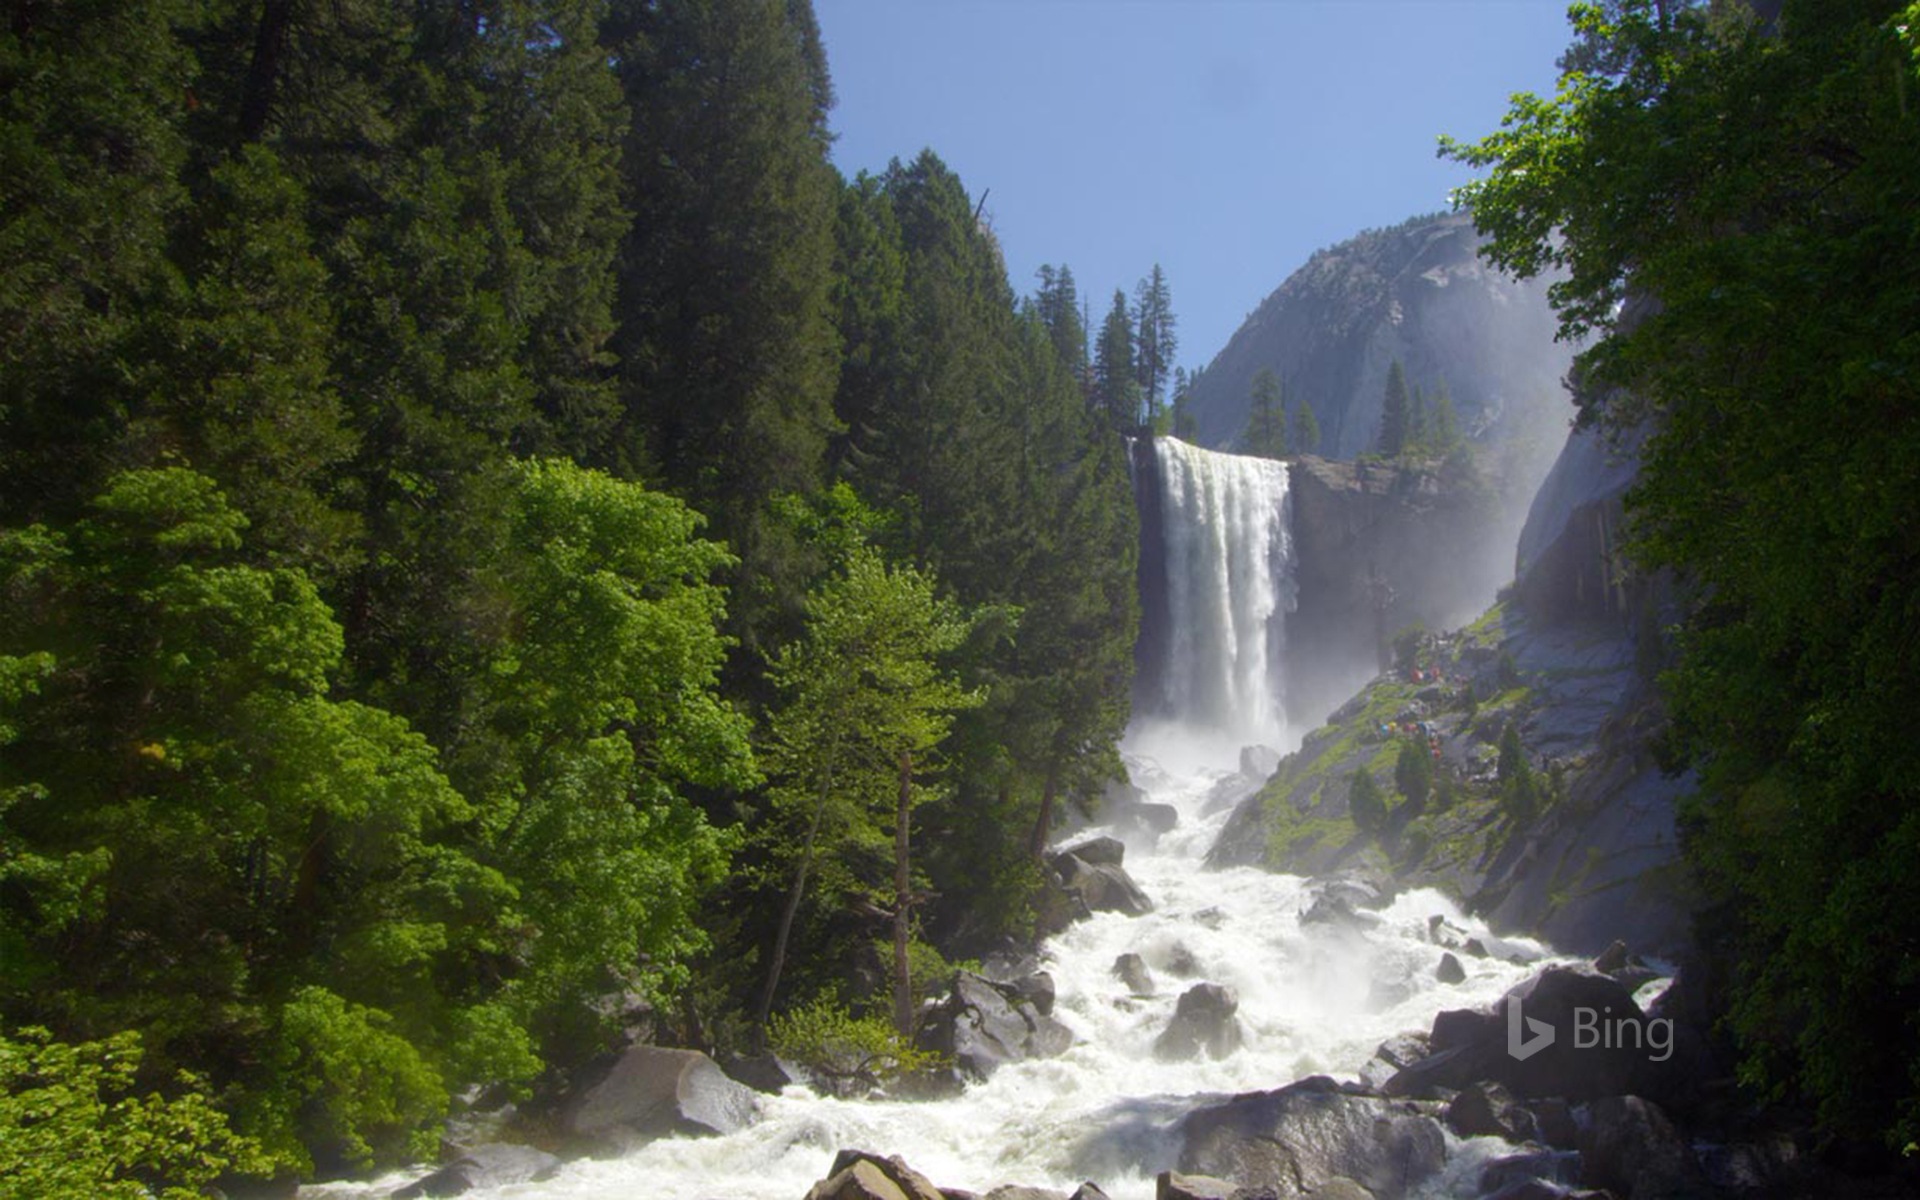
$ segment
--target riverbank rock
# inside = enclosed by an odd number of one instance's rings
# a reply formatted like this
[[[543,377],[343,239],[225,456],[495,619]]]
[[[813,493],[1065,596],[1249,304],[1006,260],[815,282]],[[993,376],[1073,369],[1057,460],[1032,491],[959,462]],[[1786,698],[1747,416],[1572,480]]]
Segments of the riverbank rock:
[[[778,1094],[800,1077],[799,1069],[771,1054],[749,1055],[724,1055],[719,1064],[723,1071],[732,1079],[762,1093]]]
[[[915,1042],[923,1049],[949,1056],[958,1075],[980,1081],[1004,1063],[1061,1054],[1072,1044],[1072,1033],[1062,1024],[1044,1013],[1015,985],[997,983],[968,971],[957,971],[949,994],[925,1016]]]
[[[1123,864],[1126,845],[1117,839],[1109,836],[1099,836],[1073,845],[1060,851],[1055,855],[1070,855],[1089,865],[1106,865],[1119,866]]]
[[[1631,1200],[1676,1200],[1713,1195],[1691,1147],[1657,1104],[1630,1095],[1605,1097],[1589,1106],[1579,1139],[1583,1184],[1608,1190]]]
[[[1163,1170],[1156,1179],[1156,1200],[1230,1200],[1238,1189],[1232,1181],[1206,1176]]]
[[[1576,1019],[1606,1023],[1610,1030],[1631,1024],[1645,1035],[1647,1019],[1622,983],[1582,965],[1548,967],[1507,993],[1489,1010],[1451,1010],[1437,1014],[1432,1029],[1429,1056],[1399,1072],[1383,1089],[1390,1096],[1430,1095],[1436,1087],[1457,1091],[1484,1080],[1503,1084],[1519,1097],[1562,1097],[1578,1101],[1632,1093],[1658,1084],[1667,1076],[1644,1045],[1580,1045]],[[1526,1057],[1510,1053],[1510,1007],[1521,1009],[1516,1024]]]
[[[1517,1104],[1509,1091],[1499,1083],[1479,1082],[1465,1088],[1449,1102],[1445,1114],[1446,1124],[1461,1137],[1491,1136],[1514,1142],[1538,1139],[1538,1129],[1532,1113]]]
[[[1372,1058],[1361,1069],[1360,1078],[1370,1089],[1379,1090],[1398,1072],[1428,1056],[1430,1052],[1430,1041],[1427,1032],[1411,1031],[1387,1039],[1377,1047]]]
[[[806,1200],[947,1200],[941,1190],[897,1156],[884,1157],[865,1151],[846,1149],[837,1154],[827,1178],[817,1183],[807,1194]]]
[[[1309,1196],[1338,1178],[1354,1181],[1382,1200],[1403,1195],[1441,1170],[1446,1158],[1446,1136],[1439,1123],[1412,1104],[1366,1093],[1363,1089],[1318,1075],[1276,1091],[1245,1094],[1187,1115],[1181,1126],[1183,1143],[1178,1170],[1234,1179],[1243,1186],[1271,1188],[1282,1197]]]
[[[491,1143],[473,1147],[457,1159],[426,1176],[391,1193],[393,1200],[413,1200],[420,1197],[441,1197],[461,1195],[473,1190],[542,1181],[552,1178],[562,1166],[562,1160],[554,1155],[528,1146],[504,1143]]]
[[[755,1092],[727,1076],[712,1059],[697,1051],[637,1045],[614,1057],[594,1083],[583,1088],[563,1107],[560,1124],[564,1137],[593,1151],[622,1152],[638,1144],[669,1134],[728,1134],[751,1125],[760,1115]]]
[[[1090,912],[1113,911],[1132,916],[1144,915],[1153,910],[1153,903],[1125,871],[1116,856],[1113,861],[1091,862],[1072,851],[1061,851],[1050,856],[1047,861],[1057,885]],[[1088,843],[1096,857],[1105,859],[1109,852],[1104,843],[1120,844],[1111,839],[1101,838]]]
[[[1165,1060],[1193,1059],[1203,1052],[1211,1059],[1223,1058],[1240,1048],[1243,1038],[1236,1015],[1239,1000],[1232,988],[1212,983],[1202,983],[1193,986],[1180,996],[1172,1020],[1153,1045],[1155,1057]]]

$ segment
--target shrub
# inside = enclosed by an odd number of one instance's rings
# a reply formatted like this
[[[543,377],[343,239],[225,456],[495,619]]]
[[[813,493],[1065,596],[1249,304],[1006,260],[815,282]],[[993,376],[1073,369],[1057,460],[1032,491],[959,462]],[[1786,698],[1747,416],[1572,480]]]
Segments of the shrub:
[[[12,1035],[0,1034],[0,1200],[42,1200],[49,1197],[87,1197],[91,1200],[189,1200],[227,1171],[262,1175],[269,1169],[257,1143],[235,1134],[193,1077],[181,1075],[182,1094],[169,1098],[157,1093],[134,1094],[131,1088],[143,1054],[138,1035],[129,1031],[98,1042],[73,1044],[56,1041],[43,1029],[29,1028]]]
[[[775,1052],[807,1070],[820,1090],[839,1096],[855,1095],[938,1065],[939,1056],[916,1048],[881,1015],[854,1016],[830,997],[820,997],[803,1007],[773,1017],[768,1038]]]

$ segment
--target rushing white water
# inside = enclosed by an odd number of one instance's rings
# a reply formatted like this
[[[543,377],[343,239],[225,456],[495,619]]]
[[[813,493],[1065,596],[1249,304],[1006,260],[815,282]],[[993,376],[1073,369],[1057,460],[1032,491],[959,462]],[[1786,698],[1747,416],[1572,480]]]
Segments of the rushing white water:
[[[1041,956],[1057,987],[1055,1016],[1073,1031],[1077,1043],[1057,1058],[1012,1064],[954,1098],[927,1102],[834,1100],[797,1085],[764,1100],[762,1120],[731,1137],[662,1139],[620,1159],[571,1162],[554,1180],[468,1194],[492,1200],[627,1200],[634,1196],[801,1200],[843,1147],[897,1154],[940,1185],[984,1192],[1006,1182],[1072,1190],[1081,1180],[1094,1180],[1117,1200],[1146,1200],[1157,1172],[1178,1165],[1178,1121],[1190,1110],[1228,1093],[1276,1088],[1316,1072],[1352,1078],[1386,1037],[1429,1026],[1436,1010],[1490,1002],[1526,975],[1526,969],[1488,959],[1467,959],[1467,980],[1447,986],[1434,978],[1442,950],[1424,937],[1433,914],[1479,935],[1486,930],[1435,891],[1404,893],[1364,932],[1299,923],[1309,898],[1305,880],[1253,869],[1203,870],[1200,864],[1230,809],[1207,812],[1209,793],[1248,742],[1288,748],[1277,662],[1291,585],[1285,469],[1278,463],[1216,454],[1163,438],[1157,446],[1169,589],[1170,651],[1157,716],[1132,731],[1133,782],[1179,811],[1179,824],[1155,841],[1130,840],[1125,867],[1157,905],[1146,917],[1098,914],[1044,943]],[[1238,994],[1245,1045],[1220,1061],[1159,1062],[1151,1051],[1182,990],[1202,980],[1230,985]],[[310,1199],[382,1196],[420,1172],[303,1190]],[[1117,955],[1141,953],[1156,978],[1156,994],[1137,998],[1111,972]],[[1432,1190],[1470,1193],[1478,1149],[1470,1145]],[[1069,842],[1108,831],[1096,827],[1075,832]]]
[[[1181,811],[1181,824],[1156,845],[1132,844],[1125,865],[1158,907],[1143,918],[1100,913],[1045,943],[1044,964],[1057,981],[1056,1017],[1073,1029],[1077,1044],[1059,1058],[1014,1064],[955,1098],[928,1102],[863,1102],[820,1098],[798,1085],[765,1100],[763,1120],[735,1136],[657,1140],[624,1159],[571,1162],[555,1180],[469,1194],[501,1200],[628,1200],[635,1196],[801,1200],[844,1146],[898,1154],[937,1183],[982,1192],[1006,1182],[1071,1189],[1088,1178],[1119,1200],[1147,1200],[1157,1171],[1176,1165],[1179,1149],[1174,1127],[1185,1112],[1219,1094],[1276,1087],[1314,1073],[1353,1077],[1380,1041],[1402,1031],[1427,1028],[1436,1010],[1490,1002],[1526,975],[1526,969],[1485,959],[1467,959],[1467,981],[1447,986],[1434,979],[1441,951],[1423,937],[1429,916],[1436,913],[1477,934],[1485,930],[1436,892],[1416,891],[1400,896],[1365,935],[1299,924],[1304,880],[1253,869],[1203,871],[1198,864],[1227,813],[1200,814],[1209,788],[1222,771],[1174,779],[1135,759],[1136,782]],[[1181,990],[1202,979],[1228,984],[1238,992],[1246,1045],[1223,1060],[1162,1063],[1151,1052]],[[1129,951],[1141,953],[1156,977],[1157,995],[1137,999],[1110,973],[1115,957]],[[397,1174],[369,1183],[310,1187],[306,1197],[380,1197],[412,1176]],[[1179,947],[1189,951],[1198,971],[1184,978],[1169,970]]]
[[[1281,744],[1285,719],[1281,664],[1285,615],[1294,605],[1287,468],[1278,461],[1207,451],[1170,437],[1155,440],[1167,626],[1163,661],[1156,665],[1159,694],[1148,707],[1192,732],[1206,731],[1224,745]]]

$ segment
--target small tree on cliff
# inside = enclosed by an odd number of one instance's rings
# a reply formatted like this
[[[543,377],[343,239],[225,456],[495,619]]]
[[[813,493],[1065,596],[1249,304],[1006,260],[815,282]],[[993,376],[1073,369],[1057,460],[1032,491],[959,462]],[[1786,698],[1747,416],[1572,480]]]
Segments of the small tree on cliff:
[[[1509,721],[1503,731],[1499,745],[1496,774],[1502,808],[1511,820],[1517,823],[1529,821],[1537,814],[1540,804],[1541,790],[1538,778],[1534,772],[1519,734],[1517,722]]]
[[[1348,794],[1349,815],[1355,826],[1360,832],[1369,836],[1378,836],[1385,830],[1387,821],[1387,808],[1384,795],[1368,771],[1362,767],[1351,775]]]
[[[1248,422],[1242,438],[1242,448],[1246,454],[1273,459],[1284,458],[1288,452],[1286,421],[1281,383],[1271,368],[1262,368],[1252,380]]]
[[[1402,811],[1408,820],[1423,812],[1434,781],[1434,768],[1432,754],[1424,739],[1403,742],[1396,761],[1395,772],[1395,785],[1407,802]]]
[[[1390,366],[1384,392],[1380,430],[1376,449],[1388,458],[1397,456],[1406,448],[1411,403],[1402,365],[1396,358]]]

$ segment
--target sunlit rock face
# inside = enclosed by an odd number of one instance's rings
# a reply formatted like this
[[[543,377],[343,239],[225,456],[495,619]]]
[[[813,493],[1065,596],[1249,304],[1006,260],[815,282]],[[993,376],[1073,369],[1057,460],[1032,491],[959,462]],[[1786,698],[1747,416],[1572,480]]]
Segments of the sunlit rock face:
[[[1482,239],[1464,214],[1415,219],[1393,229],[1370,231],[1314,255],[1258,306],[1204,371],[1190,395],[1201,445],[1231,447],[1245,427],[1253,376],[1270,367],[1282,381],[1290,407],[1304,398],[1313,405],[1322,431],[1320,454],[1347,459],[1369,450],[1376,436],[1390,363],[1400,360],[1409,384],[1434,392],[1444,380],[1465,430],[1480,440],[1523,445],[1542,472],[1558,450],[1569,408],[1562,384],[1571,361],[1571,347],[1555,340],[1557,321],[1546,300],[1547,278],[1516,282],[1477,257]]]

